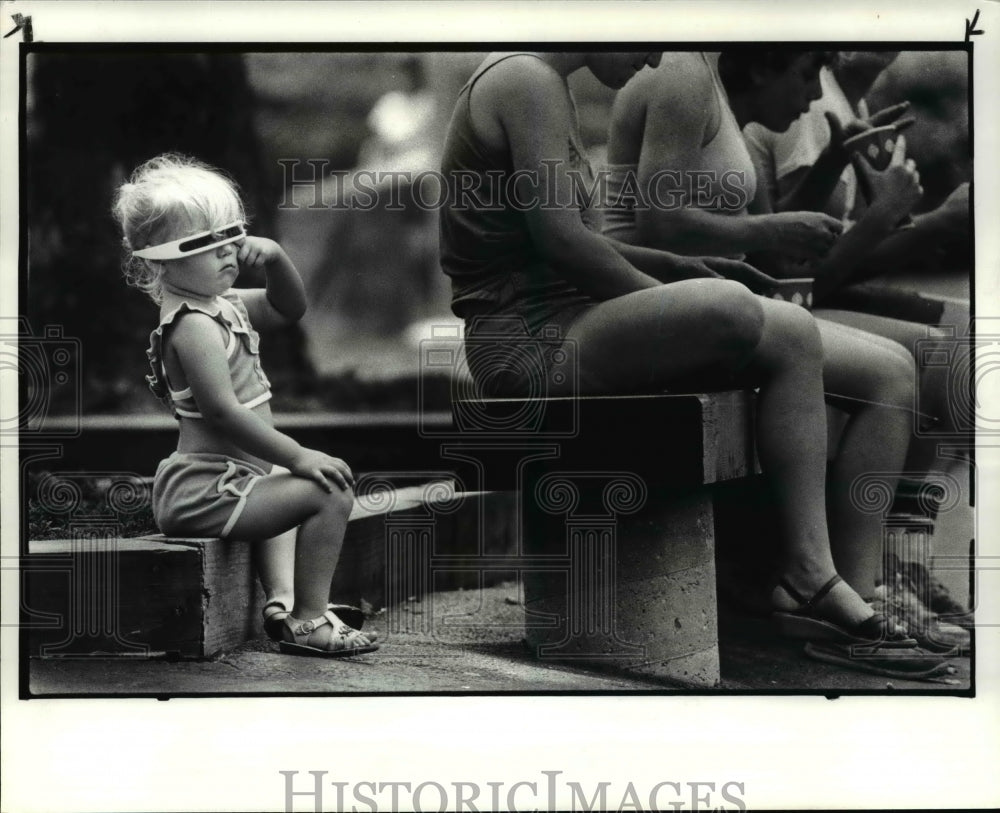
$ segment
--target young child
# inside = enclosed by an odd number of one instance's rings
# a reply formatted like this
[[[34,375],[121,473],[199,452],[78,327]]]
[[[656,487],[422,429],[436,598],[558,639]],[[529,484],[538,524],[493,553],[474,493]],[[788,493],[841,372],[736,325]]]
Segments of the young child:
[[[167,153],[142,164],[119,190],[114,208],[130,256],[124,273],[128,282],[147,293],[160,307],[159,325],[149,338],[150,387],[173,411],[180,427],[177,450],[158,465],[153,488],[153,514],[162,532],[173,536],[210,537],[253,542],[267,602],[264,609],[265,630],[284,653],[332,657],[375,651],[375,636],[347,626],[327,600],[353,502],[351,470],[343,460],[303,447],[274,428],[269,407],[270,386],[258,356],[259,337],[251,325],[275,327],[299,320],[307,307],[299,274],[279,243],[246,234],[244,209],[234,183],[217,170],[191,158]],[[232,289],[241,267],[264,269],[267,289]]]

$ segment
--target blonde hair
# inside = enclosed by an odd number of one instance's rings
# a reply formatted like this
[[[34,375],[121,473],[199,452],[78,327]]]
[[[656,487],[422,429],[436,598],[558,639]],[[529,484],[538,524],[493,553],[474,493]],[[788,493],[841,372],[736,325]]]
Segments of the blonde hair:
[[[127,283],[143,291],[157,303],[161,302],[163,265],[150,263],[134,256],[131,252],[169,240],[179,221],[200,225],[207,229],[216,228],[237,221],[245,221],[246,217],[237,184],[220,170],[191,157],[179,154],[167,153],[151,159],[137,167],[128,181],[119,187],[112,211],[122,230],[124,251],[123,272]]]

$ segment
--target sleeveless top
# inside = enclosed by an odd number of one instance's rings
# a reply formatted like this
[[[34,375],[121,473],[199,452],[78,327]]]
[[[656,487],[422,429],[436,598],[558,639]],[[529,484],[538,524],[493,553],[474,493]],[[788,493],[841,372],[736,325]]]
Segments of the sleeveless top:
[[[252,327],[245,307],[239,296],[232,289],[212,299],[187,297],[164,290],[159,325],[150,335],[150,345],[147,351],[151,372],[146,378],[152,392],[173,411],[175,417],[202,418],[189,387],[175,391],[169,385],[164,362],[164,332],[186,312],[199,312],[208,315],[225,328],[227,336],[226,351],[233,388],[239,403],[246,408],[256,407],[271,398],[270,384],[259,361],[259,335]]]
[[[686,167],[660,167],[656,170],[709,172],[714,180],[700,192],[682,183],[683,196],[687,206],[730,215],[744,214],[756,194],[757,180],[755,167],[715,67],[702,52],[701,57],[712,78],[715,98],[720,110],[719,130],[701,147],[696,166]],[[629,243],[635,240],[635,209],[641,202],[635,193],[638,188],[638,164],[617,164],[608,166],[604,218],[604,234]],[[659,196],[669,199],[662,190]],[[691,175],[691,184],[696,179]]]
[[[571,283],[539,254],[528,229],[523,208],[513,201],[510,184],[514,170],[508,150],[492,151],[480,142],[471,123],[470,96],[477,80],[498,63],[521,54],[508,54],[479,69],[461,89],[444,144],[442,170],[448,188],[448,205],[442,209],[440,221],[440,246],[442,270],[452,279],[452,312],[467,321],[478,315],[521,316],[533,334],[567,308],[595,302]],[[597,212],[592,199],[593,172],[582,148],[576,123],[568,136],[571,169],[579,171],[585,193],[578,189],[575,203],[587,227],[597,229]]]

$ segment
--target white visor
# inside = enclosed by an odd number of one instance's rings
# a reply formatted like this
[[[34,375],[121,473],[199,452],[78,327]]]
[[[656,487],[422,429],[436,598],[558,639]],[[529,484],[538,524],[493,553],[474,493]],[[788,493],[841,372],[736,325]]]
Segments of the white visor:
[[[212,250],[245,238],[246,232],[242,221],[237,221],[217,229],[209,230],[169,242],[133,251],[133,256],[150,260],[168,260],[179,259]]]

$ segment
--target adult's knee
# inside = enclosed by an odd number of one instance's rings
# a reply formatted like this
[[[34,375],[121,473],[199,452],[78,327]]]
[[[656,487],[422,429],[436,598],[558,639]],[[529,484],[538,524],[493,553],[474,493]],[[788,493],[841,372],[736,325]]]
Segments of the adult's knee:
[[[885,357],[880,364],[880,371],[877,397],[880,402],[906,408],[914,407],[916,384],[916,367],[913,357],[908,353],[887,353]]]
[[[708,316],[709,322],[706,333],[711,330],[720,341],[737,352],[751,353],[761,341],[765,325],[765,316],[759,299],[742,284],[727,280],[713,280],[707,293],[709,297]]]
[[[779,343],[784,353],[800,362],[821,365],[824,357],[822,339],[815,319],[810,312],[798,305],[785,302],[776,302],[771,300],[767,311],[769,318],[768,328],[773,330],[779,339]]]

